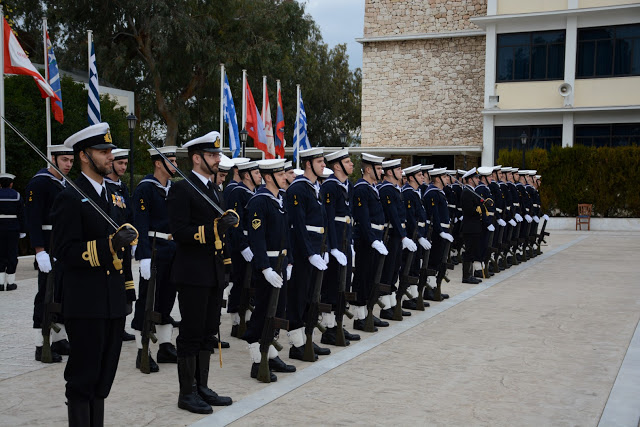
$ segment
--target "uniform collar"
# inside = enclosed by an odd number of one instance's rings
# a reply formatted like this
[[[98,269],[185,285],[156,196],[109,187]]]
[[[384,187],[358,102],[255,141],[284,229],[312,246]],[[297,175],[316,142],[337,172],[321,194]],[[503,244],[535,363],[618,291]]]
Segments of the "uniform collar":
[[[199,178],[202,183],[203,183],[207,188],[210,182],[211,184],[211,180],[208,178],[202,175],[194,170],[192,170],[192,173]]]
[[[268,197],[275,201],[278,205],[281,210],[283,207],[283,199],[280,197],[276,197],[271,193],[272,192],[265,187],[267,186],[261,186],[255,193],[253,197],[263,196],[264,197]],[[280,191],[279,194],[280,196]]]
[[[102,193],[102,190],[104,190],[106,195],[106,188],[104,179],[102,184],[101,184],[91,178],[83,172],[81,172],[84,177],[89,181],[95,190],[99,197]]]

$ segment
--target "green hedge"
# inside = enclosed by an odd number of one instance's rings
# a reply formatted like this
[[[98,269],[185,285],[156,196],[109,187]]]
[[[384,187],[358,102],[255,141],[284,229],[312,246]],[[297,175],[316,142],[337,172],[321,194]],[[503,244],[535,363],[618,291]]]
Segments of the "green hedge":
[[[543,208],[558,216],[577,216],[577,204],[582,203],[593,203],[594,216],[607,217],[640,217],[640,187],[635,176],[640,170],[640,146],[614,148],[606,147],[596,148],[577,146],[564,148],[554,147],[549,151],[538,149],[529,150],[525,153],[526,169],[536,169],[541,176],[542,185],[540,190]],[[522,167],[522,150],[500,150],[497,164]]]

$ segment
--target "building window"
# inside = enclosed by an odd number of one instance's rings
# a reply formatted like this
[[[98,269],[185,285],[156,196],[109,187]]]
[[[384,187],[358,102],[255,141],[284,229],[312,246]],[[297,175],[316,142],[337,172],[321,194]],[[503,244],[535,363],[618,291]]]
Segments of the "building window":
[[[633,123],[631,124],[609,124],[587,125],[575,125],[574,130],[574,143],[592,147],[618,147],[636,145],[640,144],[640,123]]]
[[[562,146],[562,125],[537,125],[532,126],[513,126],[495,127],[495,139],[494,162],[498,158],[500,150],[522,150],[521,136],[524,131],[527,135],[527,139],[526,150],[537,148],[548,150],[553,146]]]
[[[578,45],[576,78],[583,78],[626,76],[640,75],[640,24],[592,28],[583,28],[578,30]]]
[[[499,34],[497,38],[497,82],[544,80],[564,79],[565,44],[565,30],[553,31],[522,33]]]

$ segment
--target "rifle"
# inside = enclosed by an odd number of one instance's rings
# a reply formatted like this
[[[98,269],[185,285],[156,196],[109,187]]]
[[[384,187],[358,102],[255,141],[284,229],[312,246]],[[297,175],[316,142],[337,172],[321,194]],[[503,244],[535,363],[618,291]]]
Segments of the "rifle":
[[[143,327],[141,333],[142,345],[140,365],[140,371],[145,374],[150,374],[149,345],[149,340],[156,344],[157,340],[155,333],[155,325],[161,323],[161,316],[158,312],[154,311],[157,269],[155,261],[156,253],[156,239],[155,232],[152,243],[151,264],[151,274],[148,282],[146,299],[145,304],[145,311],[143,323]]]
[[[245,334],[247,327],[246,318],[246,314],[247,310],[253,313],[253,308],[250,304],[250,298],[252,295],[251,280],[252,282],[252,268],[250,263],[247,264],[243,281],[243,287],[241,291],[240,300],[240,304],[238,308],[238,313],[240,317],[240,322],[238,326],[237,337],[240,338]]]
[[[492,246],[493,242],[494,231],[489,231],[488,240],[488,244],[487,251],[485,259],[485,269],[487,269],[485,276],[489,278],[488,269],[489,261],[493,264],[495,274],[499,271],[499,268],[496,261],[492,257],[493,254],[498,252],[498,249]],[[497,224],[493,227],[498,226]]]
[[[418,285],[417,310],[421,311],[425,311],[424,298],[424,289],[426,285],[427,279],[430,276],[434,276],[438,273],[434,270],[428,268],[428,266],[430,255],[430,249],[423,250],[422,264],[420,270]],[[426,239],[431,241],[431,237],[433,229],[432,229],[431,222],[427,225]]]
[[[339,265],[338,268],[338,298],[335,313],[337,326],[336,335],[336,346],[340,346],[344,347],[347,345],[344,333],[343,324],[343,316],[346,314],[349,319],[353,318],[353,315],[346,308],[346,301],[354,301],[357,297],[356,292],[346,292],[346,285],[348,270],[348,265],[343,266]],[[342,239],[342,246],[343,252],[346,256],[346,251],[350,250],[346,236],[348,223],[344,224]]]
[[[42,329],[43,342],[41,360],[44,363],[53,363],[51,350],[50,333],[52,328],[56,333],[60,331],[60,328],[53,322],[53,314],[61,312],[61,304],[54,301],[55,273],[55,265],[53,257],[50,253],[49,256],[52,269],[47,275],[46,287],[44,301],[44,312],[41,329]],[[50,247],[52,247],[52,242]]]
[[[365,324],[364,331],[369,332],[374,332],[373,308],[377,304],[382,308],[384,308],[378,297],[379,291],[390,292],[392,287],[380,283],[386,255],[377,253],[376,266],[376,270],[370,292],[369,298],[367,301],[367,316],[365,320]],[[383,237],[383,244],[387,245],[389,232],[388,222],[385,226]]]
[[[288,329],[289,325],[288,320],[274,317],[277,310],[280,288],[276,288],[272,287],[264,325],[260,341],[261,360],[256,380],[267,383],[271,382],[271,374],[269,369],[268,356],[269,348],[272,343],[275,347],[274,332],[278,329]],[[280,275],[282,270],[282,265],[286,251],[282,248],[276,263],[276,270]],[[283,238],[281,247],[284,247],[284,238]]]
[[[410,271],[413,261],[415,252],[409,251],[406,258],[396,295],[396,305],[394,308],[393,320],[397,320],[399,321],[403,319],[402,312],[402,298],[406,295],[410,300],[412,297],[408,292],[409,285],[416,285],[419,280],[417,277],[410,275]],[[417,238],[417,224],[413,231],[411,239],[415,242]]]
[[[449,255],[451,244],[450,240],[443,239],[444,243],[444,248],[442,260],[438,267],[436,278],[436,283],[437,287],[434,290],[434,299],[437,301],[442,301],[443,299],[441,295],[441,284],[443,279],[447,281],[446,274],[446,269],[453,269],[447,261],[449,257]]]
[[[321,313],[331,312],[331,306],[320,302],[320,296],[324,272],[316,269],[315,274],[315,280],[311,303],[310,304],[307,311],[307,316],[305,324],[305,330],[306,340],[303,358],[304,361],[313,362],[315,361],[315,353],[312,340],[313,332],[316,327],[323,333],[327,330],[324,327],[318,323],[318,315]],[[326,230],[323,234],[320,253],[323,254],[326,252]]]
[[[547,243],[545,239],[545,237],[550,235],[550,233],[545,231],[547,223],[546,219],[543,224],[542,228],[540,232],[537,236],[537,240],[536,244],[537,246],[536,250],[538,255],[542,253],[540,248],[541,248],[542,243]]]

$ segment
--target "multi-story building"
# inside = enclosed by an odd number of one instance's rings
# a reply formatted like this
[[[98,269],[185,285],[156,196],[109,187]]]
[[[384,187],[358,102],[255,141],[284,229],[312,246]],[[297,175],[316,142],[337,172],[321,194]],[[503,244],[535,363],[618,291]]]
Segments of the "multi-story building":
[[[481,156],[482,164],[493,164],[500,149],[521,148],[522,135],[526,135],[527,148],[548,148],[554,145],[622,146],[640,142],[640,2],[626,0],[366,0],[363,51],[362,145],[393,153],[392,147],[403,147],[403,151],[413,149],[414,162],[427,155],[447,154],[436,159],[449,166],[455,154],[455,167],[464,167],[462,159],[474,166],[474,156]]]

